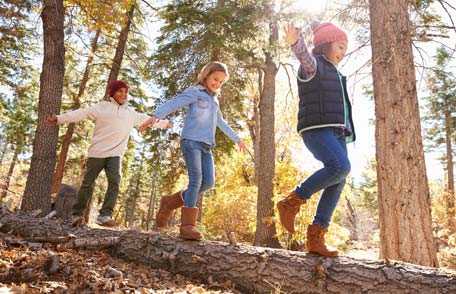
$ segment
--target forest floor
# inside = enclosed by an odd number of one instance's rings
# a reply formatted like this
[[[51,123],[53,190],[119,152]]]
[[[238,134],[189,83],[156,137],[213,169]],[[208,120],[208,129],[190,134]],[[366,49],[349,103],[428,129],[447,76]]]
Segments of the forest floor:
[[[104,251],[95,251],[70,249],[47,243],[32,243],[15,236],[0,233],[0,294],[7,293],[22,293],[26,294],[41,293],[186,293],[240,293],[233,289],[232,283],[220,284],[215,282],[210,285],[180,275],[176,275],[164,270],[156,269],[115,258]]]

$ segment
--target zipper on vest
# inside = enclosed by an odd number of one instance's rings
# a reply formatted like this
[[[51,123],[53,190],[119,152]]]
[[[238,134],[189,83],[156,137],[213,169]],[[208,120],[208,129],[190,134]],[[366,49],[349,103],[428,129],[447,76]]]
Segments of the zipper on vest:
[[[338,70],[336,68],[338,78],[340,83],[342,95],[343,105],[344,124],[344,127],[347,128],[348,124],[347,125],[347,120],[346,107],[347,109],[346,103],[346,99],[345,95],[344,88],[340,74]]]

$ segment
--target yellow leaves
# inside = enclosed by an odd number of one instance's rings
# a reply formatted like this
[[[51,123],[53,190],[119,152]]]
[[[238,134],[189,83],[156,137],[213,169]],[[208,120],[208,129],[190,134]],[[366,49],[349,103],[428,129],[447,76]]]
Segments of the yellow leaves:
[[[100,1],[94,0],[66,0],[66,6],[77,6],[80,10],[82,19],[87,25],[94,30],[100,29],[106,32],[111,32],[122,26],[125,21],[128,10],[136,1],[128,0]]]

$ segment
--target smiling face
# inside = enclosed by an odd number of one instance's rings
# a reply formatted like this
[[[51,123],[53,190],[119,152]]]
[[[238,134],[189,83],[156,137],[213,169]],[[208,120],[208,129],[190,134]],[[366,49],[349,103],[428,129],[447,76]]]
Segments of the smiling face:
[[[220,71],[215,71],[208,75],[205,81],[204,86],[211,92],[216,93],[218,92],[225,81],[227,77],[227,76],[224,72]]]
[[[113,96],[113,99],[120,105],[124,104],[125,103],[127,99],[127,95],[128,91],[126,88],[121,88],[115,92]]]
[[[343,40],[345,41],[340,41],[332,42],[329,49],[326,53],[326,58],[336,65],[340,63],[340,62],[344,57],[346,53],[348,44],[347,41]]]

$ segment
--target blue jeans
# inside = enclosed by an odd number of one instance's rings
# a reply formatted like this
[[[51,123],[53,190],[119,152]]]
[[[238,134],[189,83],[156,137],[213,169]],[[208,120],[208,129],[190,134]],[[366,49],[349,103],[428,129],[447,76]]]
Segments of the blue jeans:
[[[313,224],[318,224],[324,228],[328,227],[344,186],[346,178],[350,171],[350,163],[347,154],[347,150],[344,133],[342,129],[328,127],[309,130],[302,133],[303,140],[306,146],[314,156],[315,158],[323,163],[324,167],[310,176],[296,188],[295,192],[301,197],[308,200],[314,193],[324,189],[319,202]]]
[[[183,192],[184,204],[187,207],[196,207],[198,200],[200,194],[214,186],[215,179],[214,172],[214,163],[210,145],[200,142],[187,139],[181,139],[181,147],[188,173],[189,181],[188,188]]]

